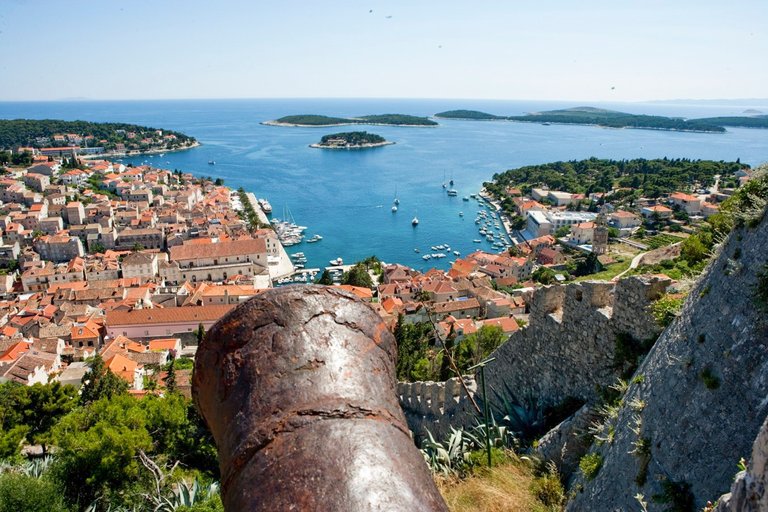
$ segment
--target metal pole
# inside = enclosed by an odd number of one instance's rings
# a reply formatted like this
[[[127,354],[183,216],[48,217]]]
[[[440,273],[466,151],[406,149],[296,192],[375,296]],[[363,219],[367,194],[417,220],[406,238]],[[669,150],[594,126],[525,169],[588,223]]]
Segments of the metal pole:
[[[484,373],[485,365],[480,367],[481,378],[482,380],[483,398],[484,418],[486,433],[486,445],[488,465],[489,469],[492,465],[490,432],[489,419],[489,413],[487,396],[486,387],[486,381]]]

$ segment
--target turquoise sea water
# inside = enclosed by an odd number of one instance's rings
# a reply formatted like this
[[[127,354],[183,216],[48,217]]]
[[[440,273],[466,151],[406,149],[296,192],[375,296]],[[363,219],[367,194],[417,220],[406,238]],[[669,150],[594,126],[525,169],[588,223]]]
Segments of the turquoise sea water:
[[[427,115],[454,108],[470,108],[498,114],[512,114],[576,106],[572,103],[546,102],[446,100],[193,100],[165,101],[0,103],[0,118],[44,118],[127,122],[181,131],[197,138],[204,146],[188,151],[124,160],[222,178],[233,188],[241,187],[269,200],[279,218],[287,207],[299,225],[308,226],[307,235],[322,234],[322,242],[292,246],[288,252],[304,251],[308,258],[308,267],[321,267],[340,255],[348,263],[374,254],[385,261],[403,263],[422,270],[435,266],[447,269],[452,257],[424,262],[421,257],[432,246],[446,243],[464,255],[478,248],[491,249],[486,241],[476,245],[472,239],[480,238],[473,220],[479,204],[461,198],[475,192],[498,171],[529,164],[585,158],[635,158],[678,157],[741,161],[754,165],[768,161],[768,130],[729,128],[726,134],[706,134],[504,122],[441,121],[437,128],[383,127],[290,128],[263,126],[260,122],[291,114],[308,113],[344,116],[387,113]],[[666,104],[592,104],[600,107],[639,113],[693,117],[740,114],[748,107],[768,112],[766,104],[694,105]],[[308,148],[324,134],[353,129],[366,129],[397,143],[391,146],[359,151],[331,151]],[[441,184],[453,177],[458,197],[448,197]],[[401,202],[397,214],[390,210],[396,190]],[[413,216],[420,218],[418,228],[410,226]]]

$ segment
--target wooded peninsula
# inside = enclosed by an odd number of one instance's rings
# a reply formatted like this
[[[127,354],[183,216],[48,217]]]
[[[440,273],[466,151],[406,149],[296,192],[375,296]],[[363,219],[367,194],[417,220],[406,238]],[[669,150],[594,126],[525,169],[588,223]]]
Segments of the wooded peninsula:
[[[303,114],[301,115],[291,115],[279,118],[278,120],[266,121],[261,124],[276,126],[314,127],[325,126],[332,126],[358,124],[375,125],[410,126],[436,126],[438,123],[426,117],[422,117],[400,114],[388,114],[370,115],[347,118],[326,116],[325,115]]]
[[[379,135],[362,131],[357,131],[353,132],[345,132],[326,135],[322,137],[319,143],[318,143],[309,146],[315,148],[334,149],[355,149],[376,147],[393,144],[395,142],[388,141]]]
[[[453,110],[435,114],[436,118],[474,120],[505,120],[523,122],[531,122],[545,124],[569,124],[592,125],[615,128],[630,128],[721,133],[726,131],[725,126],[747,127],[754,128],[768,128],[768,116],[720,117],[693,119],[688,119],[649,115],[642,115],[589,107],[577,107],[573,108],[530,113],[522,116],[501,116],[473,110]]]
[[[688,191],[692,182],[708,187],[714,183],[716,175],[729,176],[740,169],[749,167],[739,162],[728,162],[704,160],[676,159],[647,159],[615,160],[591,158],[584,160],[563,162],[561,161],[512,169],[493,176],[493,182],[483,184],[487,190],[500,198],[508,188],[518,188],[524,193],[528,193],[532,187],[544,187],[565,192],[586,194],[597,193],[606,193],[614,189],[620,189],[614,195],[621,193],[653,198],[679,191]],[[725,179],[720,186],[728,185]]]
[[[98,147],[105,153],[114,152],[142,152],[183,149],[197,145],[196,139],[179,132],[123,123],[100,123],[81,121],[14,119],[16,120],[0,120],[0,150],[11,150],[16,151],[19,147],[41,149],[49,147],[69,147],[88,148],[89,153],[99,154]]]

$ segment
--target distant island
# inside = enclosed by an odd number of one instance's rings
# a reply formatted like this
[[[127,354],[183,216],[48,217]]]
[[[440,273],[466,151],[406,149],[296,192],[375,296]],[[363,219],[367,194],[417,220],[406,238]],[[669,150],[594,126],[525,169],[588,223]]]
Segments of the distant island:
[[[400,114],[388,114],[370,115],[347,118],[325,116],[323,115],[304,114],[300,115],[293,115],[282,117],[276,120],[266,121],[261,124],[273,126],[310,127],[322,127],[360,124],[373,125],[412,126],[436,126],[438,123],[426,117],[422,117]]]
[[[16,151],[20,149],[37,150],[44,154],[59,152],[55,156],[60,156],[61,152],[76,152],[79,156],[154,153],[186,149],[199,145],[196,139],[179,132],[123,123],[100,123],[79,121],[14,119],[16,120],[0,120],[0,150]]]
[[[630,128],[702,132],[721,133],[726,131],[725,126],[733,126],[755,128],[768,128],[768,116],[732,117],[719,117],[696,119],[688,119],[649,115],[641,115],[583,106],[573,108],[531,113],[521,116],[500,116],[479,111],[469,110],[453,110],[435,114],[436,118],[474,120],[505,120],[521,122],[592,125],[615,128]]]
[[[394,144],[394,142],[388,141],[379,135],[370,133],[363,131],[356,131],[354,132],[345,132],[326,135],[322,137],[319,143],[312,144],[309,146],[313,148],[332,149],[357,149],[377,147]]]

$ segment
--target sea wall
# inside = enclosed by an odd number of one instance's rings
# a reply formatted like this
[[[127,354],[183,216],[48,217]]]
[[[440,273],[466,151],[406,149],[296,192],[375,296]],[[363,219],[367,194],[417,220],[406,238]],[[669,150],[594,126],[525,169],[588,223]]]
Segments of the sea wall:
[[[768,248],[768,215],[757,227],[740,229],[734,232],[691,291],[680,315],[662,334],[640,367],[627,392],[617,418],[612,441],[592,448],[602,459],[602,465],[594,480],[582,482],[568,510],[640,510],[636,495],[643,494],[649,511],[672,509],[673,503],[690,503],[690,510],[697,510],[730,490],[740,457],[754,457],[751,463],[753,482],[765,478],[765,434],[758,438],[755,452],[752,445],[768,414],[768,305],[757,295],[758,283],[765,283]],[[737,487],[733,510],[754,510],[741,507],[743,494]],[[753,489],[758,499],[764,499],[764,490]]]
[[[618,375],[614,359],[617,337],[621,334],[629,334],[639,341],[657,336],[659,331],[648,310],[649,304],[662,295],[670,283],[670,279],[658,277],[630,277],[617,283],[594,281],[544,287],[535,291],[531,299],[529,325],[515,333],[491,355],[496,359],[488,364],[485,371],[491,408],[502,409],[504,400],[534,400],[542,407],[557,405],[569,397],[590,402],[597,398],[598,389],[614,382]],[[463,389],[451,380],[446,383],[399,383],[398,388],[401,404],[411,429],[417,437],[424,436],[427,429],[438,438],[450,432],[450,426],[471,426],[475,423],[476,411]],[[482,397],[478,396],[476,401],[482,404]]]

